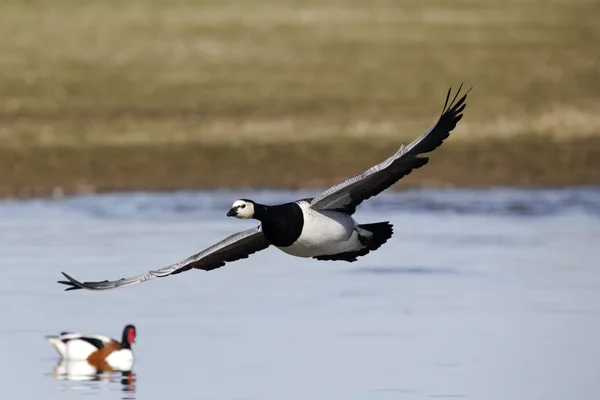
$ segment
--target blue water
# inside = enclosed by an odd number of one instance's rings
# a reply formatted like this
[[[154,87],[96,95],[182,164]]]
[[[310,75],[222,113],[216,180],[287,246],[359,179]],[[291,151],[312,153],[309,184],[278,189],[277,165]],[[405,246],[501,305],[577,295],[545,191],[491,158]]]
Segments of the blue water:
[[[310,196],[316,192],[234,191],[117,194],[22,201],[0,200],[0,316],[0,393],[3,398],[37,399],[41,398],[162,399],[169,397],[215,399],[427,399],[440,397],[483,399],[600,399],[600,348],[597,344],[600,332],[600,189],[586,188],[534,191],[499,188],[487,190],[418,190],[384,194],[363,204],[355,216],[362,223],[390,220],[396,232],[386,246],[354,263],[331,263],[292,257],[272,248],[212,272],[194,271],[114,291],[96,292],[66,292],[56,282],[63,270],[82,280],[115,279],[170,265],[233,233],[257,224],[224,217],[233,200],[240,197],[275,203]],[[136,361],[131,375],[103,375],[87,381],[54,374],[59,357],[42,336],[68,330],[119,337],[126,323],[137,325]]]

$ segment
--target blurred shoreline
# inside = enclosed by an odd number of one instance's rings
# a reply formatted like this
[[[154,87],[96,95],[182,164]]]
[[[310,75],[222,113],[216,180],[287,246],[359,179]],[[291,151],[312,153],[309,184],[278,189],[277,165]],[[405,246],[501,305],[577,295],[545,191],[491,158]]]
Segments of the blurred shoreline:
[[[264,188],[283,189],[323,188],[380,162],[393,153],[399,146],[399,141],[365,139],[321,140],[295,143],[246,143],[241,146],[223,143],[201,144],[197,143],[156,145],[71,147],[36,147],[24,149],[0,149],[0,185],[0,197],[32,197],[142,190],[166,191],[188,189]],[[401,180],[395,188],[430,187],[479,187],[504,186],[540,188],[589,185],[600,186],[600,137],[593,137],[559,141],[546,137],[535,136],[528,138],[494,139],[469,141],[449,140],[429,155],[430,162]]]

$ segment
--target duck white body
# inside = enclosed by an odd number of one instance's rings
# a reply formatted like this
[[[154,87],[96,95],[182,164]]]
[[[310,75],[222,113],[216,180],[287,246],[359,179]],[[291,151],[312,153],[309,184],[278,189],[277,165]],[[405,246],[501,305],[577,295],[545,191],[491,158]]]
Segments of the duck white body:
[[[84,335],[77,333],[66,333],[59,336],[47,336],[48,341],[52,344],[62,358],[68,360],[87,360],[90,355],[98,350],[98,347],[90,343],[90,339],[94,339],[106,344],[113,340],[105,336],[95,335]]]
[[[105,358],[106,363],[116,370],[124,371],[128,371],[132,369],[134,360],[133,352],[129,349],[121,349],[121,350],[113,352]]]

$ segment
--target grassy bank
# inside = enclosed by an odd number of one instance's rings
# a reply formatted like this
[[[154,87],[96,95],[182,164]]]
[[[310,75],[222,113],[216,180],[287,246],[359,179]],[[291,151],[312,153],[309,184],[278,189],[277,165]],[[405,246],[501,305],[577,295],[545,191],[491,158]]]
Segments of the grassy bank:
[[[0,169],[15,172],[4,176],[0,185],[0,196],[37,196],[121,190],[169,190],[186,188],[255,187],[285,188],[324,187],[379,162],[391,154],[389,142],[367,142],[357,139],[348,141],[302,142],[289,147],[278,144],[260,144],[237,147],[222,144],[200,145],[179,145],[126,147],[120,146],[96,146],[89,148],[62,147],[29,149],[25,152],[0,150]],[[550,140],[531,140],[523,138],[512,141],[501,139],[444,146],[433,154],[429,164],[403,179],[397,187],[432,186],[468,186],[513,185],[529,187],[600,184],[600,138],[557,142]]]
[[[408,142],[435,122],[448,86],[462,82],[475,87],[456,135],[433,156],[435,161],[409,178],[413,185],[437,182],[460,185],[485,184],[554,185],[600,183],[596,154],[600,133],[600,18],[600,3],[586,0],[511,0],[501,1],[388,0],[232,1],[147,0],[82,2],[73,0],[0,0],[0,156],[0,194],[44,193],[54,185],[73,190],[85,190],[236,186],[241,185],[298,186],[324,183],[386,157],[403,140]],[[352,155],[358,151],[365,156],[358,161]]]

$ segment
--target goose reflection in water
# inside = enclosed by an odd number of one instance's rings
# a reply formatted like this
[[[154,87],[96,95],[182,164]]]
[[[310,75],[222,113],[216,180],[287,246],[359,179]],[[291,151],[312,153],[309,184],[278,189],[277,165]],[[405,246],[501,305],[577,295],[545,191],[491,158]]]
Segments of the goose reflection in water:
[[[91,390],[99,390],[107,387],[101,383],[101,385],[93,384],[92,382],[101,382],[109,384],[113,384],[118,382],[121,386],[121,390],[125,393],[124,399],[135,399],[135,390],[136,374],[130,370],[118,370],[110,368],[104,369],[99,369],[84,360],[66,360],[62,359],[53,367],[52,376],[57,380],[62,381],[91,382],[82,386],[78,385],[69,386],[69,389],[75,389],[80,390],[84,388]]]

